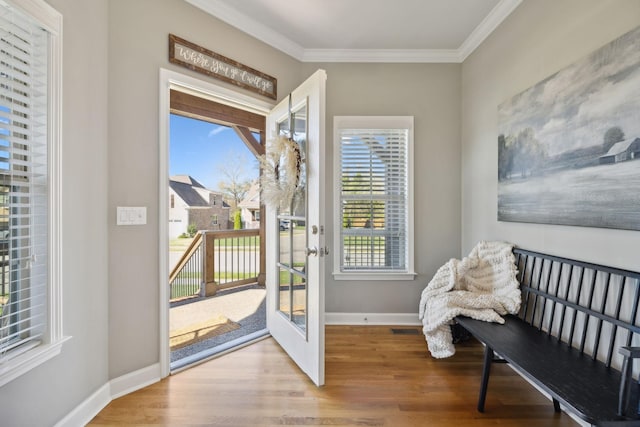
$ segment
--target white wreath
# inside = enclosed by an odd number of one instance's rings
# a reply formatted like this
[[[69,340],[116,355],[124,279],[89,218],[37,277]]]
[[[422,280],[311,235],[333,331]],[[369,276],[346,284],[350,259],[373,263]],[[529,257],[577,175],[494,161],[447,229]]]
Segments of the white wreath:
[[[278,136],[267,145],[265,155],[259,157],[262,170],[261,183],[261,204],[270,205],[283,209],[289,208],[299,184],[302,159],[301,152],[298,144],[294,141],[283,136]]]

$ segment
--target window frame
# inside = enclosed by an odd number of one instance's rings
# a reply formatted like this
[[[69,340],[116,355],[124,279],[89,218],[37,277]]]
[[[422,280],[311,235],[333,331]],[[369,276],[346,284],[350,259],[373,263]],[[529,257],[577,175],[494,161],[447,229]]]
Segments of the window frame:
[[[393,280],[414,280],[416,276],[414,264],[414,166],[413,162],[414,138],[414,116],[334,116],[334,161],[333,165],[334,211],[334,238],[335,246],[333,262],[333,276],[335,280],[365,280],[370,281]],[[342,185],[341,142],[341,129],[408,129],[407,154],[407,188],[408,192],[407,199],[407,260],[406,271],[388,270],[377,270],[366,269],[343,271],[341,266],[343,257],[341,239],[342,224],[341,219],[341,197],[340,190]]]
[[[47,131],[48,194],[48,267],[46,319],[46,331],[40,345],[17,353],[0,364],[0,387],[59,354],[63,343],[71,337],[63,337],[62,312],[62,273],[61,266],[63,245],[61,238],[61,181],[62,103],[62,15],[43,0],[5,0],[8,5],[29,16],[49,33],[48,50],[49,55],[47,75],[48,85],[48,103],[47,107],[48,125]]]

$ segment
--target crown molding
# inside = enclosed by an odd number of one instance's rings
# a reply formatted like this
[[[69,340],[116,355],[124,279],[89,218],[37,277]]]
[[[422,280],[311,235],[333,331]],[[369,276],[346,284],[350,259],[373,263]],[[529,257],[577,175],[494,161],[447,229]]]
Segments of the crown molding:
[[[460,56],[460,62],[462,62],[479,46],[517,7],[521,4],[522,0],[501,0],[474,30],[458,49],[458,52]]]
[[[378,63],[386,62],[389,63],[452,63],[461,62],[458,50],[454,49],[444,50],[446,49],[306,49],[302,58],[298,58],[303,62],[335,62]]]
[[[360,63],[373,62],[404,63],[461,63],[519,6],[522,0],[501,0],[457,49],[306,49],[283,35],[258,21],[241,13],[219,0],[184,0],[188,3],[202,10],[236,28],[302,62],[353,62]]]
[[[304,54],[305,49],[301,46],[281,34],[258,21],[241,13],[218,0],[184,0],[188,3],[202,10],[236,28],[249,35],[275,48],[296,59],[301,60]]]

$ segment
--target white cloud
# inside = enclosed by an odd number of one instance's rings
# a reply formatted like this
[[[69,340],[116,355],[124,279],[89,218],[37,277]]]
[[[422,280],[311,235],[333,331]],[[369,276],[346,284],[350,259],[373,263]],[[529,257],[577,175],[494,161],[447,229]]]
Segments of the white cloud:
[[[541,130],[541,135],[552,133],[555,133],[564,129],[566,129],[567,125],[567,121],[563,118],[553,118],[545,124]]]
[[[640,136],[640,55],[637,50],[636,41],[640,36],[639,30],[576,62],[503,103],[499,108],[499,132],[506,134],[514,134],[526,127],[533,128],[539,141],[547,147],[547,151],[551,156],[565,150],[589,146],[600,143],[606,130],[613,126],[620,126],[628,138]]]
[[[595,120],[615,120],[617,115],[627,113],[633,111],[637,117],[640,106],[640,72],[638,72],[622,81],[615,83],[609,83],[596,92],[592,93],[580,107],[576,119],[582,122],[587,122]]]
[[[224,126],[219,126],[213,129],[208,133],[208,137],[211,138],[229,129],[228,127]]]

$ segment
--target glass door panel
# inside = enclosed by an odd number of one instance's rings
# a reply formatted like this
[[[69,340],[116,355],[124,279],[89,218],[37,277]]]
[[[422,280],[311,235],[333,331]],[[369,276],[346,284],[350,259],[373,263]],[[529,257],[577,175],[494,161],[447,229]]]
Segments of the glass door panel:
[[[277,306],[280,313],[301,330],[306,333],[307,317],[307,289],[306,282],[307,260],[306,250],[307,246],[306,219],[307,201],[307,177],[306,170],[307,148],[307,107],[306,102],[293,108],[292,112],[294,127],[293,136],[290,132],[290,121],[289,117],[278,123],[278,131],[280,135],[292,138],[299,145],[301,156],[299,184],[290,206],[280,209],[277,214],[277,220],[279,237],[278,242],[278,266],[280,274]]]
[[[279,273],[278,310],[283,313],[288,313],[290,309],[290,298],[293,281],[292,274],[287,270],[280,268]]]
[[[294,277],[293,290],[291,294],[291,305],[290,309],[292,322],[302,330],[306,330],[307,314],[307,288],[306,277],[301,275],[295,275]]]

